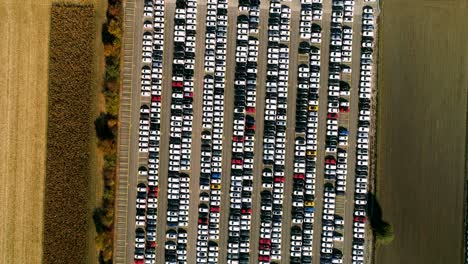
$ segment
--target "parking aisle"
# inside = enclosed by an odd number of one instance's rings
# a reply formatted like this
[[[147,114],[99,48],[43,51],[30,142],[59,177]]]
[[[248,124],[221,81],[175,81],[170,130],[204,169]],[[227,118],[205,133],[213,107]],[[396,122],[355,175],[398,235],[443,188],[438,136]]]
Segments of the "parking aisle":
[[[300,1],[294,1],[290,3],[291,12],[290,33],[290,61],[289,74],[288,91],[287,106],[288,104],[287,115],[286,144],[285,153],[285,180],[284,184],[283,211],[283,217],[282,236],[283,238],[281,252],[281,263],[290,263],[291,233],[291,215],[293,186],[294,164],[295,159],[294,154],[294,144],[296,133],[295,129],[296,119],[297,78],[298,74],[298,62],[299,56],[298,51],[300,39],[299,29],[300,11]]]
[[[194,74],[194,79],[193,83],[194,88],[193,95],[193,122],[191,155],[190,184],[190,195],[188,215],[189,219],[189,223],[186,229],[187,231],[187,244],[186,248],[187,260],[188,264],[192,260],[196,259],[197,237],[198,213],[200,180],[199,176],[201,170],[200,165],[201,143],[202,120],[203,90],[203,83],[205,71],[203,66],[205,60],[204,55],[205,51],[206,11],[206,0],[197,0],[197,15],[196,34]]]
[[[119,141],[119,160],[118,179],[116,195],[115,232],[114,252],[116,263],[126,263],[134,260],[135,242],[135,195],[136,183],[135,178],[131,176],[136,170],[136,166],[134,158],[138,151],[138,140],[135,136],[135,128],[132,126],[138,126],[138,119],[139,111],[134,109],[138,107],[139,91],[135,94],[131,91],[137,88],[140,82],[140,74],[133,75],[132,68],[133,63],[137,63],[141,62],[141,48],[142,20],[136,19],[142,15],[143,5],[132,1],[127,4],[125,11],[125,28],[126,26],[125,38],[123,72],[122,80],[123,84],[121,102]]]
[[[230,168],[231,164],[232,142],[234,98],[234,94],[235,60],[236,46],[234,41],[227,41],[226,58],[226,77],[224,95],[225,100],[224,111],[224,127],[222,159],[222,165],[223,171],[221,185],[221,207],[219,228],[220,232],[218,245],[219,249],[218,261],[222,261],[226,260],[227,256],[228,227],[229,211],[228,207],[230,183]],[[228,14],[227,39],[230,40],[236,39],[237,25],[236,27],[238,13],[237,2],[228,1]]]
[[[259,244],[260,216],[260,194],[262,187],[262,181],[261,177],[263,168],[263,141],[264,121],[266,78],[266,70],[259,70],[257,73],[257,93],[256,112],[255,116],[256,122],[256,126],[254,154],[254,175],[252,201],[252,215],[250,237],[250,248],[251,252],[258,252]],[[267,64],[268,28],[260,26],[258,34],[259,43],[258,58],[257,62],[258,66],[257,69],[265,69]],[[259,25],[268,25],[269,5],[268,1],[261,1],[259,11]],[[258,261],[255,254],[251,254],[251,259],[252,263],[257,263]]]
[[[158,220],[156,224],[157,235],[156,238],[156,263],[164,263],[165,259],[165,253],[164,242],[166,238],[167,199],[168,189],[168,174],[169,152],[170,120],[170,116],[166,114],[171,112],[171,93],[168,87],[172,87],[172,80],[171,76],[172,70],[173,52],[172,52],[174,45],[173,41],[174,37],[174,25],[175,1],[165,1],[164,28],[164,40],[163,63],[163,71],[164,73],[162,85],[164,87],[161,96],[161,122],[160,129],[161,133],[160,148],[159,186],[158,216]]]
[[[315,45],[320,47],[321,60],[320,71],[320,77],[319,101],[319,105],[317,141],[316,182],[315,199],[314,233],[312,245],[313,247],[313,257],[312,259],[314,264],[320,264],[321,235],[322,229],[322,220],[324,185],[324,166],[323,162],[325,158],[325,140],[326,128],[327,106],[328,103],[326,99],[328,96],[328,74],[329,56],[331,12],[331,1],[327,1],[323,3],[322,20],[318,23],[321,27],[321,43]]]
[[[356,154],[354,150],[356,149],[357,129],[357,122],[358,108],[359,96],[358,98],[360,71],[361,40],[362,20],[362,12],[363,0],[355,0],[354,15],[354,21],[352,25],[353,29],[353,54],[351,68],[352,69],[350,86],[351,85],[349,121],[348,160],[348,172],[346,189],[349,190],[345,195],[346,203],[345,213],[344,217],[345,221],[343,252],[343,263],[352,263],[351,257],[353,240],[352,236],[353,228],[354,206],[355,173],[356,163]]]

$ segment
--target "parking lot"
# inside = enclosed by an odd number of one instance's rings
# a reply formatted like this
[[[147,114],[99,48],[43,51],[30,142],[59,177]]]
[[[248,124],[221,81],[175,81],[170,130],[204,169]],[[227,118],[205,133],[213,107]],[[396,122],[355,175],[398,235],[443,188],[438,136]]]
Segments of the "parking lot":
[[[132,75],[132,124],[138,125],[129,130],[130,141],[137,147],[129,148],[129,172],[126,258],[121,263],[364,263],[365,255],[367,173],[369,164],[370,94],[373,88],[372,77],[375,70],[373,48],[377,2],[304,0],[300,1],[271,1],[181,0],[175,1],[145,0],[135,17],[136,35],[141,34],[140,39],[134,42],[133,52],[138,52]]]

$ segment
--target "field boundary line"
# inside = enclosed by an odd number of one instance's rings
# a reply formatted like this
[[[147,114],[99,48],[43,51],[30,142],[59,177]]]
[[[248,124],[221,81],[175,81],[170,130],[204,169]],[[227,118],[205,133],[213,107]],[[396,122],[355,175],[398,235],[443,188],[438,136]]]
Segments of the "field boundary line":
[[[381,127],[379,122],[381,121],[381,112],[379,109],[381,105],[381,99],[380,101],[381,91],[380,93],[382,82],[381,80],[383,64],[382,50],[383,46],[382,38],[383,30],[383,0],[380,0],[377,6],[378,10],[377,23],[377,55],[376,57],[377,61],[375,75],[374,85],[373,85],[375,94],[374,99],[373,113],[374,121],[370,124],[374,126],[373,139],[370,143],[371,150],[373,153],[370,157],[372,166],[369,172],[370,178],[369,188],[368,192],[373,194],[374,199],[377,199],[378,177],[378,173],[379,169],[378,158],[381,135]],[[371,226],[369,226],[370,230],[366,233],[370,235],[370,248],[367,248],[368,255],[367,259],[370,264],[376,263],[376,257],[377,243]],[[376,200],[372,200],[371,203],[374,204]]]

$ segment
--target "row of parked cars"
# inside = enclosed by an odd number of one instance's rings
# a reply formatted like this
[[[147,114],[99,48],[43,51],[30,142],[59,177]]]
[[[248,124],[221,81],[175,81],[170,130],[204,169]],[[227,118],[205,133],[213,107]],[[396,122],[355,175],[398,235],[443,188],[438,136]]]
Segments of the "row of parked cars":
[[[166,232],[165,253],[166,263],[187,263],[187,234],[184,229],[187,228],[189,219],[190,179],[192,135],[193,117],[193,103],[196,37],[197,15],[197,0],[177,0],[174,19],[173,40],[172,83],[171,106],[170,121],[168,179],[167,196],[168,201],[166,222],[169,231]],[[168,232],[172,230],[177,232]]]
[[[219,249],[218,245],[219,235],[219,225],[221,192],[222,160],[222,144],[224,129],[224,94],[225,84],[226,62],[227,28],[227,0],[209,0],[207,3],[207,9],[205,43],[205,70],[206,74],[204,78],[203,89],[202,123],[201,142],[201,155],[200,190],[200,203],[198,209],[197,244],[196,250],[197,258],[197,263],[219,263]]]
[[[154,264],[155,262],[156,233],[157,211],[158,187],[156,186],[147,187],[144,183],[139,183],[137,187],[137,195],[136,200],[137,204],[136,209],[136,227],[137,225],[135,241],[135,259],[134,263],[141,264]]]
[[[135,259],[135,263],[140,263],[151,264],[155,263],[156,231],[158,197],[159,163],[160,124],[161,104],[162,78],[162,59],[164,31],[164,1],[145,1],[144,6],[144,26],[142,46],[141,93],[142,97],[151,98],[150,104],[142,104],[140,108],[139,147],[139,153],[148,153],[148,162],[147,166],[141,166],[138,170],[138,179],[146,179],[140,182],[137,187],[136,208],[136,217]]]
[[[296,104],[296,120],[295,131],[297,136],[295,140],[294,159],[293,189],[292,196],[292,221],[290,255],[289,263],[312,263],[312,253],[313,227],[315,212],[315,190],[317,150],[318,109],[319,99],[320,75],[320,62],[321,58],[320,49],[313,45],[321,43],[322,31],[321,26],[315,23],[310,24],[309,18],[304,18],[310,8],[311,1],[302,1],[300,31],[306,25],[312,33],[311,35],[300,35],[308,40],[300,43],[299,49],[299,53],[308,55],[308,64],[300,64],[298,67],[298,82]],[[319,8],[321,11],[321,3],[312,3],[312,9]],[[313,16],[313,20],[319,20],[322,18]]]
[[[340,122],[340,116],[346,116],[350,109],[349,101],[350,87],[348,83],[342,79],[345,75],[351,73],[351,67],[345,64],[351,62],[352,54],[352,45],[353,31],[351,25],[354,7],[354,1],[346,1],[336,0],[332,2],[332,11],[330,43],[330,54],[328,84],[328,110],[326,132],[326,147],[325,168],[324,175],[325,179],[323,205],[321,244],[321,256],[322,263],[343,263],[342,242],[344,239],[342,232],[344,228],[344,219],[336,209],[345,205],[337,203],[336,195],[341,196],[346,194],[347,159],[348,133],[347,122]],[[342,25],[345,23],[349,25]]]
[[[280,1],[270,1],[268,31],[269,41],[267,51],[267,65],[264,122],[263,149],[263,160],[264,166],[263,177],[274,178],[273,184],[265,185],[261,194],[259,263],[270,263],[270,261],[279,261],[281,257],[283,201],[285,172],[286,140],[286,127],[288,83],[289,77],[289,47],[288,47],[290,27],[291,9],[286,5],[280,4]]]
[[[353,245],[352,256],[353,264],[364,264],[364,246],[366,233],[365,224],[366,222],[368,178],[370,153],[369,152],[369,130],[371,118],[371,100],[372,96],[371,83],[371,73],[373,62],[373,40],[371,36],[374,34],[373,27],[364,27],[365,24],[374,25],[373,8],[366,5],[363,9],[363,34],[361,45],[361,67],[359,87],[359,102],[358,125],[358,132],[357,139],[359,143],[356,150],[356,156],[357,160],[356,167],[355,193],[354,202],[355,202],[353,228]]]
[[[239,15],[237,19],[237,29],[235,63],[234,99],[233,134],[232,143],[230,185],[229,196],[229,209],[227,259],[227,263],[249,263],[250,257],[250,237],[252,206],[253,174],[254,139],[256,126],[255,125],[257,73],[258,48],[259,46],[258,35],[259,2],[252,1],[244,11],[248,11],[248,15],[244,14]]]
[[[301,39],[309,39],[313,43],[320,43],[321,31],[320,26],[312,21],[317,22],[322,20],[323,11],[322,10],[322,5],[321,1],[313,0],[301,0],[300,23],[299,30]]]

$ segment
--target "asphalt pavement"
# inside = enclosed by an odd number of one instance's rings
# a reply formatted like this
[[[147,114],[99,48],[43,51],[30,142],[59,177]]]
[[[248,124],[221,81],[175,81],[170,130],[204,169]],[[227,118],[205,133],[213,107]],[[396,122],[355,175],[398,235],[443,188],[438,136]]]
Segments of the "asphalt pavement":
[[[291,17],[290,24],[291,28],[290,32],[289,53],[289,73],[287,107],[287,119],[286,142],[285,169],[284,196],[283,201],[282,234],[282,243],[281,248],[282,254],[281,263],[289,263],[290,257],[290,253],[292,218],[292,214],[291,210],[292,206],[292,200],[293,182],[295,141],[296,135],[295,129],[296,117],[296,107],[298,70],[299,60],[298,48],[301,41],[299,32],[300,14],[300,5],[299,1],[294,1],[289,4],[291,11]]]
[[[231,161],[232,151],[233,121],[233,114],[234,104],[233,100],[234,96],[235,59],[236,47],[236,42],[231,40],[236,40],[237,31],[237,17],[239,13],[237,6],[237,2],[228,1],[228,21],[227,34],[226,67],[224,98],[224,130],[222,158],[222,168],[223,168],[221,180],[221,198],[219,231],[220,229],[218,248],[219,246],[219,255],[218,259],[221,263],[227,259],[227,247],[229,212],[229,202]]]
[[[116,209],[115,224],[116,230],[115,234],[114,253],[114,259],[115,263],[129,263],[133,262],[134,245],[135,235],[135,219],[136,179],[138,163],[138,136],[139,122],[140,94],[139,86],[140,78],[140,70],[136,70],[141,65],[142,21],[142,2],[134,1],[127,1],[124,7],[125,13],[124,32],[124,41],[122,79],[122,86],[120,108],[118,154],[119,163],[117,173]],[[135,75],[135,70],[139,73]]]
[[[315,206],[314,220],[313,241],[313,264],[320,264],[321,235],[322,231],[323,194],[324,178],[324,173],[325,145],[326,124],[328,88],[328,78],[329,72],[328,67],[330,55],[330,45],[331,1],[326,1],[323,5],[323,13],[322,20],[320,24],[322,28],[322,37],[321,44],[319,45],[321,57],[321,64],[319,96],[319,113],[317,135],[317,152],[316,173]]]
[[[255,123],[256,129],[255,133],[254,154],[254,164],[253,169],[254,175],[252,197],[252,214],[251,221],[250,244],[250,263],[258,263],[258,255],[260,228],[260,193],[262,189],[261,177],[263,168],[263,140],[264,118],[265,101],[266,81],[267,50],[268,34],[268,11],[269,5],[268,1],[262,1],[260,5],[259,25],[258,38],[259,42],[257,62],[258,68],[257,72],[256,103]]]
[[[348,126],[349,135],[348,136],[348,172],[346,178],[346,185],[345,208],[344,219],[345,223],[343,249],[343,259],[344,263],[351,263],[352,244],[353,238],[353,224],[354,202],[355,178],[356,150],[357,127],[358,109],[358,89],[360,74],[360,61],[362,17],[362,1],[356,1],[354,13],[354,22],[352,26],[353,30],[353,43],[351,69],[352,67],[351,80],[349,83],[351,87],[350,104],[350,111],[348,115],[349,119]]]
[[[170,122],[172,87],[172,72],[174,28],[175,1],[165,1],[165,18],[163,62],[163,70],[161,110],[161,124],[160,128],[161,132],[160,151],[159,182],[159,187],[156,234],[156,263],[164,263],[165,259],[164,243],[166,236],[166,229],[167,207],[168,202],[167,198],[168,176],[169,149]]]
[[[188,237],[187,250],[187,260],[196,260],[196,250],[198,218],[199,193],[199,185],[201,162],[201,141],[202,123],[203,83],[205,74],[204,70],[204,66],[206,19],[206,0],[199,1],[197,7],[197,17],[195,53],[194,91],[193,102],[193,116],[191,158],[191,171],[186,173],[190,176],[190,190],[189,213],[189,224],[187,228]]]
[[[119,161],[116,197],[115,263],[133,263],[135,231],[135,212],[136,184],[146,180],[138,177],[138,166],[147,164],[147,155],[138,151],[139,110],[141,103],[149,103],[149,98],[141,98],[140,94],[141,50],[143,26],[143,1],[128,0],[125,4],[123,83],[121,100],[119,142]],[[164,263],[164,243],[166,239],[167,180],[169,157],[169,133],[171,94],[175,0],[165,0],[165,23],[163,65],[163,78],[160,155],[156,263]],[[200,144],[204,66],[206,1],[199,1],[197,11],[197,25],[194,88],[192,145],[189,216],[187,257],[189,263],[196,263],[197,215],[199,200]],[[228,1],[228,32],[224,118],[224,129],[222,161],[223,169],[221,188],[221,207],[219,253],[219,263],[225,263],[227,258],[227,248],[231,157],[233,120],[233,94],[235,66],[236,32],[237,16],[241,13],[237,7],[237,1]],[[260,230],[260,211],[261,173],[263,169],[263,139],[268,29],[268,1],[262,1],[260,7],[259,44],[256,109],[256,126],[254,152],[254,182],[252,196],[252,211],[250,253],[250,263],[258,263],[258,249]],[[282,241],[282,263],[289,263],[292,196],[295,128],[295,104],[297,92],[297,68],[300,58],[298,54],[299,34],[299,17],[300,5],[299,1],[285,3],[291,7],[291,40],[289,44],[290,54],[286,143],[286,159],[285,163],[286,181],[284,187]],[[342,200],[342,207],[345,221],[344,244],[339,244],[343,249],[344,263],[351,263],[351,256],[355,154],[357,126],[359,69],[360,55],[361,16],[363,0],[356,0],[353,28],[353,50],[351,84],[350,111],[347,118],[339,120],[349,126],[347,191]],[[316,200],[313,247],[313,264],[319,264],[323,199],[325,143],[330,32],[331,1],[323,1],[322,36],[322,42],[319,46],[321,51],[321,74],[319,96],[318,153],[317,159]]]

